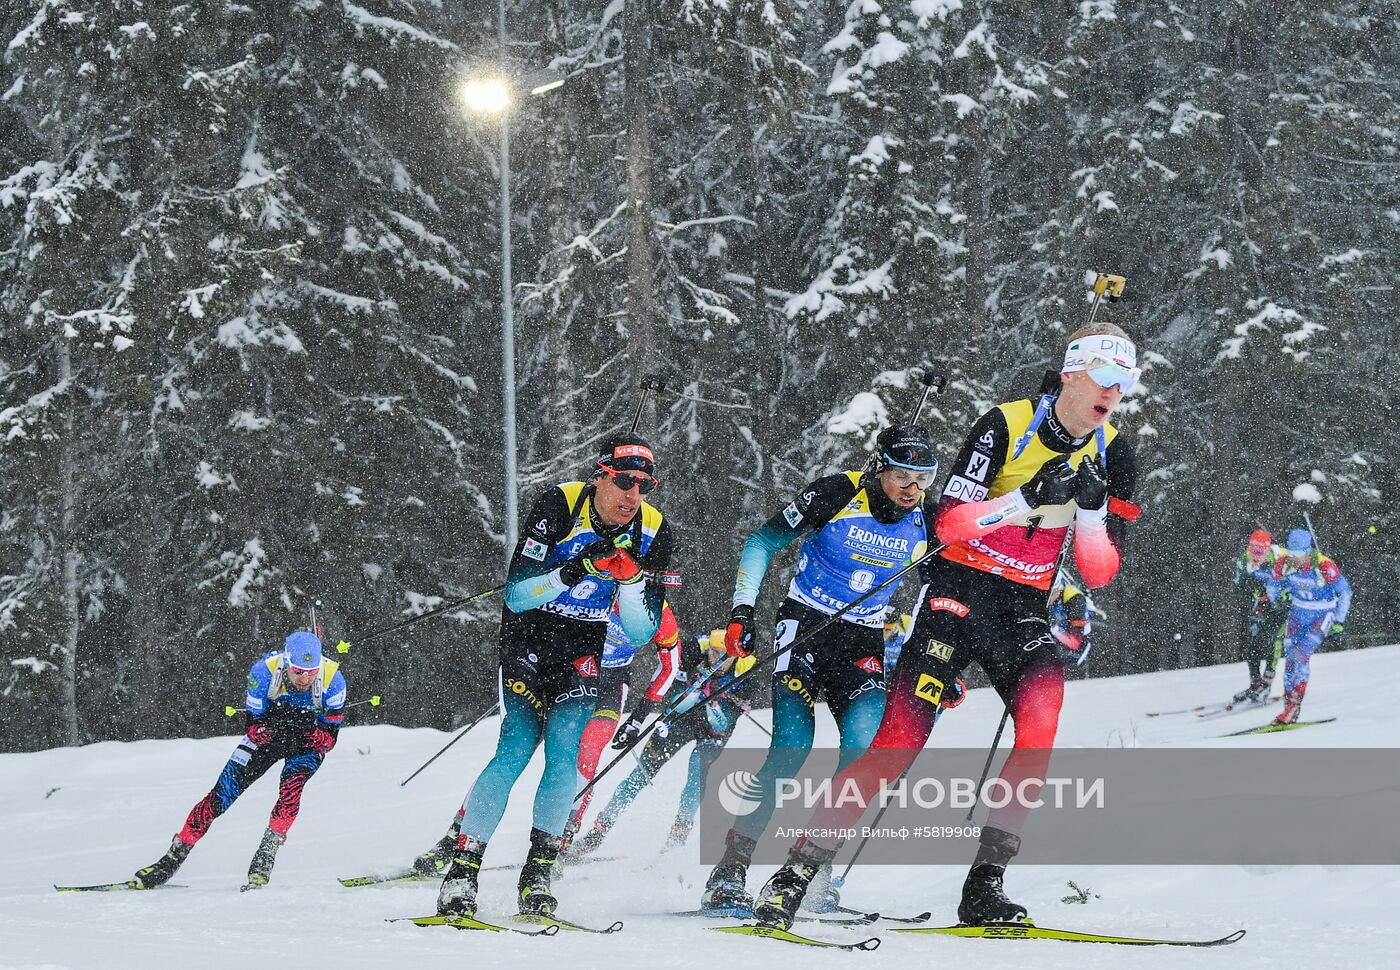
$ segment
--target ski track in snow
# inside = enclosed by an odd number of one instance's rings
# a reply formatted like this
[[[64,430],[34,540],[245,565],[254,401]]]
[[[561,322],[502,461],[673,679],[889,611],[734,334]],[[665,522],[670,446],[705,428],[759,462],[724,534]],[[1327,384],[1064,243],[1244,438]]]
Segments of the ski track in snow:
[[[800,931],[832,940],[884,939],[877,953],[822,951],[708,932],[700,921],[648,915],[696,906],[707,872],[693,843],[655,864],[683,783],[685,755],[676,757],[622,819],[605,848],[627,858],[568,871],[556,882],[561,915],[595,925],[625,919],[621,934],[540,939],[384,923],[385,917],[429,914],[434,908],[437,883],[346,889],[335,878],[400,867],[438,839],[467,788],[493,752],[497,722],[493,717],[405,789],[397,784],[448,737],[429,729],[352,726],[305,793],[302,810],[266,890],[238,892],[275,796],[275,778],[265,777],[217,822],[176,877],[186,888],[143,893],[57,894],[50,886],[122,880],[161,854],[192,804],[210,787],[234,744],[233,738],[154,740],[0,755],[0,829],[5,835],[0,881],[0,967],[125,968],[287,966],[354,968],[542,965],[581,968],[803,967],[932,965],[945,959],[982,968],[1151,968],[1396,967],[1400,941],[1393,911],[1400,894],[1400,867],[1242,867],[1012,866],[1007,889],[1044,926],[1162,937],[1213,938],[1244,927],[1244,941],[1215,950],[964,940],[891,934],[887,924],[846,929],[803,925]],[[1059,738],[1060,746],[1154,746],[1395,747],[1400,741],[1393,705],[1400,645],[1316,656],[1305,718],[1339,717],[1336,723],[1269,736],[1215,740],[1217,735],[1269,719],[1274,710],[1209,722],[1185,714],[1147,719],[1145,712],[1224,700],[1242,685],[1239,664],[1072,683],[1068,686]],[[936,923],[952,923],[964,864],[933,867],[856,867],[844,891],[845,904],[902,916],[932,909]],[[935,729],[930,745],[980,747],[989,743],[1002,709],[992,690],[976,690]],[[519,783],[486,865],[521,861],[528,843],[530,803],[542,762],[538,754]],[[513,911],[515,872],[484,872],[481,917],[496,920]],[[1099,897],[1082,906],[1062,903],[1070,879]],[[817,743],[833,745],[836,732],[828,714],[819,712]],[[734,743],[759,746],[765,738],[745,720]],[[621,765],[601,786],[595,809],[624,775]],[[748,888],[757,890],[772,867],[754,867]]]

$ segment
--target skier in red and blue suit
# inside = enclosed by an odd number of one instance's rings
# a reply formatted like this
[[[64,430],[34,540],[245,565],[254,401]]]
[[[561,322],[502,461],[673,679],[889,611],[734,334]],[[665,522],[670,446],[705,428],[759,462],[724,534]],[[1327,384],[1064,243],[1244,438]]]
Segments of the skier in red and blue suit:
[[[277,852],[298,815],[303,788],[335,745],[344,716],[347,686],[337,662],[323,658],[321,640],[309,631],[296,631],[286,638],[285,649],[265,655],[253,663],[248,676],[245,702],[247,714],[246,732],[223,769],[213,789],[193,807],[167,853],[155,863],[138,870],[133,878],[136,888],[149,889],[166,883],[211,826],[243,793],[278,761],[284,761],[279,782],[279,791],[264,834],[248,871],[249,887],[266,885]]]
[[[1292,529],[1287,540],[1287,556],[1278,560],[1266,585],[1270,601],[1276,601],[1286,592],[1290,599],[1284,646],[1286,666],[1284,680],[1284,709],[1274,721],[1279,724],[1295,723],[1298,719],[1302,701],[1310,680],[1310,659],[1326,637],[1341,635],[1351,606],[1352,594],[1350,584],[1332,559],[1314,550],[1312,534],[1306,529]]]

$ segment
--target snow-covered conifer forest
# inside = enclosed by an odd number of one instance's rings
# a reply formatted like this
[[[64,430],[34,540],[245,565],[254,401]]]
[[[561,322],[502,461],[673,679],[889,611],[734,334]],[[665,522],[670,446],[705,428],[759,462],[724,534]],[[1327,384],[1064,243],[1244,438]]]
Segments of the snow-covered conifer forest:
[[[1378,642],[1397,620],[1395,428],[1389,423],[1400,317],[1400,47],[1393,5],[1353,0],[1168,4],[1122,0],[511,0],[506,61],[516,78],[550,68],[566,83],[512,107],[510,167],[522,499],[585,470],[601,435],[629,421],[643,374],[663,371],[670,387],[641,417],[659,447],[663,488],[652,497],[678,531],[676,613],[692,632],[724,620],[743,538],[814,476],[861,465],[875,432],[917,400],[916,371],[943,370],[949,386],[925,416],[946,462],[986,407],[1034,392],[1087,312],[1086,272],[1124,274],[1128,292],[1104,314],[1137,337],[1146,374],[1116,420],[1135,440],[1141,506],[1121,580],[1096,600],[1103,615],[1091,676],[1234,660],[1233,560],[1251,529],[1301,526],[1304,509],[1357,590],[1349,643]],[[318,595],[332,643],[500,583],[504,554],[498,121],[464,114],[456,93],[465,77],[497,69],[496,0],[11,0],[0,14],[0,749],[225,731],[250,661],[301,623]],[[356,692],[386,697],[356,720],[446,728],[495,696],[498,599],[488,599],[350,655]]]

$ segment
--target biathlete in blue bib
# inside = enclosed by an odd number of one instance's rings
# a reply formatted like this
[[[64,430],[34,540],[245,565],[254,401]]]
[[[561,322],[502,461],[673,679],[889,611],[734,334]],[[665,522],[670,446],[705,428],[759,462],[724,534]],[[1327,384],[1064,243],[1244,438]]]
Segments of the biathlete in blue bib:
[[[847,471],[814,480],[747,540],[739,565],[725,647],[732,656],[748,656],[752,647],[756,599],[770,562],[783,547],[803,537],[797,570],[776,616],[774,649],[783,649],[924,554],[929,542],[929,520],[923,508],[924,493],[936,475],[938,465],[928,433],[918,426],[893,426],[882,431],[877,440],[877,461],[870,472]],[[772,674],[773,740],[757,779],[767,797],[754,811],[738,819],[727,837],[725,854],[708,879],[701,906],[710,909],[750,910],[753,900],[746,890],[746,878],[755,845],[771,820],[776,779],[796,777],[812,746],[817,699],[824,698],[840,730],[841,766],[868,746],[883,716],[885,701],[883,618],[897,583],[853,607],[798,650],[779,655]],[[820,911],[836,906],[836,895],[827,878],[825,890],[808,898],[808,907]]]

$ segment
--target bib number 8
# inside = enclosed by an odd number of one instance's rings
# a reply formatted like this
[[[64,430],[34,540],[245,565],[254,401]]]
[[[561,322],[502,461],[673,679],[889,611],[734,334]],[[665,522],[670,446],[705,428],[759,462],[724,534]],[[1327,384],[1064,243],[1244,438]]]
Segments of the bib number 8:
[[[862,593],[867,591],[873,587],[875,583],[875,575],[872,571],[863,569],[853,572],[849,581],[849,585],[852,590],[858,593]]]

